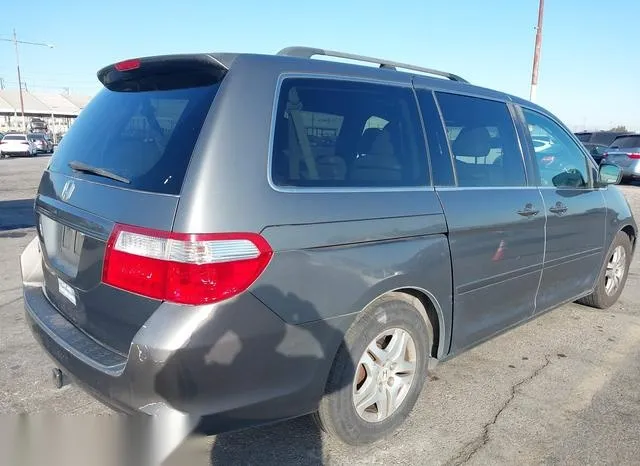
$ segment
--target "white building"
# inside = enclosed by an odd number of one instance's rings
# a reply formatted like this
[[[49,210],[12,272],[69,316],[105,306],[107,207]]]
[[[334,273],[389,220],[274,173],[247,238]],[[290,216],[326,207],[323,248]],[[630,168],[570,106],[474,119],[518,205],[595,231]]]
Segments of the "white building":
[[[27,124],[32,117],[38,117],[46,121],[53,133],[64,133],[91,98],[88,96],[75,94],[71,95],[23,91],[24,114]],[[15,89],[2,89],[0,93],[0,132],[15,131],[21,131],[23,126],[19,91]]]

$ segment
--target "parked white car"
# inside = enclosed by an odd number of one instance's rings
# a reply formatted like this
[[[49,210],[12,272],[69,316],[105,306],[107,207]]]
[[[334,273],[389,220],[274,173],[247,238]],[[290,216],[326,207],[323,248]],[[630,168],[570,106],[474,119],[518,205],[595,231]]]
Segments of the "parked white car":
[[[0,142],[0,156],[33,156],[37,155],[37,149],[33,142],[30,141],[25,134],[20,134],[15,133],[11,134],[6,134]]]

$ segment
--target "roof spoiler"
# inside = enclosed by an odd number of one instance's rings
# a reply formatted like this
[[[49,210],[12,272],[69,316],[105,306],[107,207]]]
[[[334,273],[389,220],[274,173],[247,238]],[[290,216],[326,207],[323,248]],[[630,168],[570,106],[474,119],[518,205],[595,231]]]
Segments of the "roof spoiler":
[[[377,58],[354,54],[317,48],[296,46],[285,48],[279,51],[277,55],[304,58],[309,58],[318,55],[347,59],[364,62],[378,64],[380,68],[395,70],[398,68],[416,71],[432,75],[444,77],[453,81],[468,83],[468,81],[459,76],[452,73],[424,67]]]
[[[180,87],[194,87],[210,85],[222,80],[229,68],[210,54],[192,54],[190,55],[171,55],[129,59],[104,67],[97,72],[98,79],[109,90],[124,91],[162,90]]]

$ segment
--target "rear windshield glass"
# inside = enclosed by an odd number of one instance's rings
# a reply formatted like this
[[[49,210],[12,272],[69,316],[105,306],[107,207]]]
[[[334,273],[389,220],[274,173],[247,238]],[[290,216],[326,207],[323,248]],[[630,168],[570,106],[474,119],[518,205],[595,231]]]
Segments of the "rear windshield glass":
[[[638,136],[632,136],[620,137],[614,140],[610,147],[627,148],[633,148],[640,147],[640,135]]]
[[[577,136],[577,138],[582,142],[589,142],[591,138],[592,133],[579,133],[575,135]]]
[[[22,135],[6,135],[8,136],[4,136],[3,140],[22,140],[22,141],[26,140],[26,137]]]
[[[137,92],[121,92],[104,89],[85,107],[61,142],[52,159],[50,171],[58,172],[93,179],[100,182],[144,191],[168,194],[179,194],[192,152],[206,116],[219,85],[215,84],[209,86]],[[69,166],[69,162],[77,162],[83,165],[105,170],[129,180],[128,184],[91,174],[74,172]]]
[[[31,134],[30,133],[29,138],[33,139],[37,139],[42,140],[44,139],[44,135],[42,134],[34,133],[36,134]]]
[[[614,132],[596,132],[591,136],[590,142],[608,145],[612,143],[618,134]]]

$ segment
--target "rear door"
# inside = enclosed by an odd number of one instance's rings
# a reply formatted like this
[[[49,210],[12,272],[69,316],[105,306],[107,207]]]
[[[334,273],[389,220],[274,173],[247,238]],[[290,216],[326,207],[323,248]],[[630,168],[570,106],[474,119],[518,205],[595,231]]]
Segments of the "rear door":
[[[538,181],[543,198],[547,218],[544,269],[536,302],[536,311],[543,311],[560,303],[572,300],[592,288],[602,266],[605,231],[605,208],[603,195],[593,183],[595,170],[581,147],[562,126],[543,114],[526,108],[522,111],[530,136],[542,135],[552,141],[549,147],[535,151],[533,145],[528,146],[534,157]]]
[[[544,216],[541,196],[537,188],[528,185],[526,168],[510,110],[505,102],[445,93],[435,93],[445,125],[448,144],[454,160],[455,186],[437,186],[436,190],[442,202],[448,226],[454,285],[454,313],[452,343],[452,352],[464,348],[531,316],[534,308],[534,300],[541,273],[544,248]],[[425,101],[430,96],[418,91],[424,115]],[[428,133],[431,122],[425,121]],[[449,168],[443,163],[445,171]]]
[[[91,336],[113,350],[125,354],[134,335],[161,302],[105,285],[102,281],[105,246],[116,223],[167,231],[171,231],[185,173],[205,118],[218,88],[220,76],[215,67],[211,73],[199,64],[154,62],[147,66],[144,61],[135,69],[125,73],[109,68],[101,75],[106,86],[81,113],[58,148],[42,178],[36,201],[38,230],[43,252],[44,292],[60,313]]]

